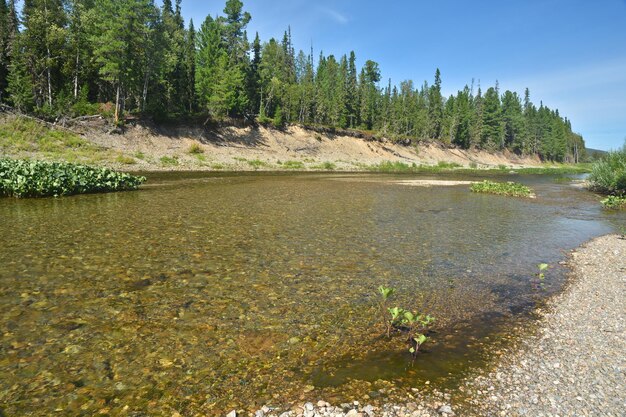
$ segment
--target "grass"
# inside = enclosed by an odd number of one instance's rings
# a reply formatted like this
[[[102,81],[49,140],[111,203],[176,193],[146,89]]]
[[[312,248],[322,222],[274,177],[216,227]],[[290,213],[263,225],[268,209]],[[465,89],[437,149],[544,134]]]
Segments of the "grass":
[[[329,161],[326,161],[320,164],[310,167],[313,169],[320,170],[325,170],[332,171],[336,169],[337,168],[336,164],[333,163]]]
[[[160,163],[164,166],[175,166],[179,165],[179,162],[177,157],[176,156],[170,157],[168,156],[164,156],[159,159]]]
[[[40,122],[28,118],[8,116],[0,119],[0,153],[18,158],[32,157],[36,153],[38,158],[60,161],[95,163],[105,161],[112,162],[117,158],[118,154],[97,146],[78,135],[68,131],[52,129]]]
[[[69,163],[22,160],[4,158],[0,160],[0,196],[27,197],[61,196],[66,195],[131,190],[136,190],[147,178],[116,172],[106,168],[99,168]]]
[[[304,163],[300,161],[290,160],[283,162],[282,167],[286,169],[304,169],[305,167]]]
[[[504,183],[485,180],[485,181],[472,184],[470,188],[472,192],[481,193],[485,193],[518,197],[529,197],[533,196],[532,190],[528,187],[518,183],[512,182],[508,182]]]
[[[463,166],[455,162],[439,161],[437,165],[438,168],[445,169],[451,169],[460,168]]]
[[[188,151],[188,153],[194,155],[196,155],[204,153],[204,149],[197,143],[193,143],[189,146]]]
[[[580,163],[582,164],[567,164],[547,165],[539,167],[519,168],[513,168],[512,170],[520,174],[529,174],[552,175],[577,174],[587,173],[591,172],[591,164]]]
[[[252,167],[256,170],[257,169],[268,166],[268,163],[260,160],[259,159],[256,159],[252,160],[247,160],[246,162]]]
[[[133,158],[122,154],[118,155],[118,156],[115,161],[121,164],[130,165],[132,165],[136,163],[136,160]]]

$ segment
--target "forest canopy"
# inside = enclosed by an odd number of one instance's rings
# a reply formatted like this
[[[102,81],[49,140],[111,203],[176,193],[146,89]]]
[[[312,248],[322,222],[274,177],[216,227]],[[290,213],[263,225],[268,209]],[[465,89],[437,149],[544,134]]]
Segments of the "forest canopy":
[[[509,91],[501,92],[497,83],[484,91],[472,83],[447,98],[442,95],[442,76],[437,68],[432,85],[425,81],[419,86],[409,79],[394,86],[390,80],[382,85],[380,65],[369,59],[358,69],[354,50],[339,57],[295,50],[289,27],[281,38],[262,41],[257,33],[251,41],[246,29],[251,17],[240,0],[227,0],[221,16],[207,16],[198,29],[191,20],[187,25],[181,14],[181,0],[164,0],[159,8],[153,0],[24,0],[21,10],[17,10],[15,0],[0,0],[0,101],[20,111],[51,119],[97,113],[109,115],[116,123],[122,123],[126,113],[158,120],[172,120],[202,114],[216,120],[239,118],[282,126],[293,123],[370,131],[392,139],[433,140],[467,149],[508,150],[522,155],[536,154],[545,160],[576,162],[584,147],[583,137],[573,132],[570,121],[541,103],[538,107],[531,102],[528,88],[522,95]]]

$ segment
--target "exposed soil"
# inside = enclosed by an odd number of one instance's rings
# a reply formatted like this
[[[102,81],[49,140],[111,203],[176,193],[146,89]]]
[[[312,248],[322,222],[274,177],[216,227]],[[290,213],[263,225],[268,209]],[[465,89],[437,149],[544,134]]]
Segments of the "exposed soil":
[[[436,165],[440,162],[456,164],[465,167],[489,168],[502,166],[513,167],[539,166],[541,161],[535,157],[520,157],[509,152],[493,153],[482,151],[447,148],[437,143],[424,143],[406,146],[382,139],[362,138],[354,137],[342,132],[338,134],[314,131],[297,126],[290,126],[281,131],[260,126],[250,127],[205,127],[201,125],[168,127],[149,124],[138,124],[126,127],[123,132],[113,133],[104,120],[92,120],[72,128],[97,145],[110,150],[121,152],[128,157],[124,168],[134,170],[271,170],[290,169],[357,171],[382,162],[400,162],[410,165]]]

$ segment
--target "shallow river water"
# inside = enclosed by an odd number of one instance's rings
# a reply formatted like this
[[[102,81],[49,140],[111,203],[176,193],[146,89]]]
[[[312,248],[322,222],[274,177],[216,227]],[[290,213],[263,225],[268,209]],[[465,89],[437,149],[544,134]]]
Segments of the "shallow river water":
[[[215,415],[233,408],[253,409],[264,404],[282,404],[303,399],[389,401],[393,387],[453,387],[468,371],[489,361],[488,346],[534,306],[562,287],[566,271],[559,265],[567,252],[590,238],[616,230],[625,215],[603,211],[594,195],[548,176],[499,176],[498,180],[517,180],[534,187],[536,200],[472,194],[466,185],[424,188],[397,182],[419,176],[346,174],[149,174],[149,182],[138,192],[26,200],[0,199],[0,415],[173,415]],[[401,337],[387,339],[380,321],[376,288],[383,283],[398,289],[391,304],[424,311],[438,318],[425,350],[412,362]],[[551,264],[542,286],[534,276],[537,263]]]

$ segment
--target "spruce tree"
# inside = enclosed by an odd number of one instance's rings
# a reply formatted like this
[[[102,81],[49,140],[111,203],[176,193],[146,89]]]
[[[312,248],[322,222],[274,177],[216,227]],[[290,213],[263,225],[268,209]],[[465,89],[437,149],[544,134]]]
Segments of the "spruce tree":
[[[430,133],[430,137],[437,140],[441,138],[443,119],[444,106],[443,99],[441,92],[441,76],[440,71],[437,67],[435,75],[435,82],[430,88],[428,98],[428,102]]]

